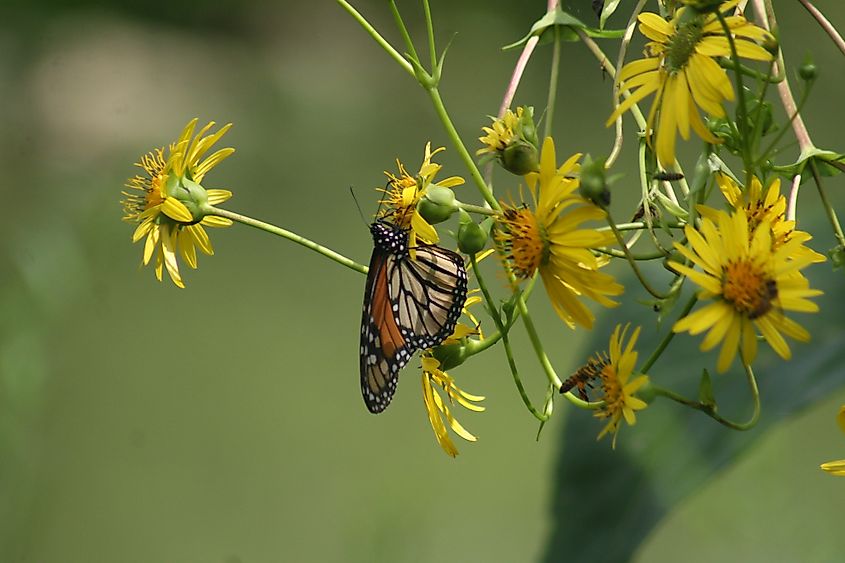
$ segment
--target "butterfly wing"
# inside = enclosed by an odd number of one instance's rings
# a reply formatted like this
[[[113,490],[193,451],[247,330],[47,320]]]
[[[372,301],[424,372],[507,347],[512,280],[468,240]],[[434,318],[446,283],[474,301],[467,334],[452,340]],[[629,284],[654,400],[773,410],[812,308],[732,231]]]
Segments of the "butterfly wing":
[[[399,371],[409,360],[415,350],[404,337],[395,319],[388,281],[388,271],[394,266],[395,256],[386,251],[376,248],[371,259],[365,294],[361,327],[360,362],[361,385],[363,398],[368,409],[373,413],[379,413],[387,407],[395,392]]]
[[[466,299],[467,283],[466,272],[460,255],[434,245],[421,245],[415,249],[416,259],[404,259],[400,265],[391,271],[390,288],[397,308],[395,314],[402,336],[417,349],[428,348],[439,344],[453,333]]]
[[[371,412],[378,413],[386,408],[394,395],[400,370],[407,364],[415,351],[439,344],[453,332],[466,298],[466,272],[460,255],[433,245],[422,245],[415,249],[416,258],[412,259],[406,249],[377,242],[373,250],[365,291],[361,328],[360,361],[361,388],[365,403]]]

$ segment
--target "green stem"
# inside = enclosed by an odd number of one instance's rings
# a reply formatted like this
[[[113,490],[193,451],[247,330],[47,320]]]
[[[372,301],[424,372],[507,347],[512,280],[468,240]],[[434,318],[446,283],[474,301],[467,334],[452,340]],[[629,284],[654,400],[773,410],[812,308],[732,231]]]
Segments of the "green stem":
[[[750,429],[755,426],[758,421],[761,410],[759,391],[752,368],[743,359],[743,366],[746,372],[747,378],[752,396],[753,404],[753,411],[751,417],[745,422],[736,422],[722,416],[716,412],[717,407],[713,404],[692,400],[681,395],[673,391],[655,385],[652,388],[656,395],[659,395],[700,411],[709,416],[721,424],[734,430],[745,431]]]
[[[554,36],[553,50],[550,74],[549,85],[544,128],[544,138],[551,136],[557,91],[561,49],[558,26],[554,26],[553,32]]]
[[[519,393],[526,407],[531,413],[536,418],[542,422],[548,420],[549,416],[538,411],[529,398],[519,375],[508,336],[508,331],[504,325],[498,310],[479,270],[475,255],[470,255],[470,261],[481,291],[487,304],[489,312],[499,331],[500,338],[501,338],[511,372]]]
[[[648,225],[644,222],[632,222],[630,223],[621,223],[616,225],[616,227],[619,231],[640,230],[648,228]],[[661,223],[657,226],[679,229],[683,229],[686,225],[686,222],[668,222],[666,223]],[[599,227],[594,230],[601,232],[611,230],[611,227]]]
[[[385,51],[392,58],[407,72],[412,76],[415,76],[413,66],[381,36],[369,22],[353,7],[345,0],[337,0],[337,3],[349,13],[362,27]]]
[[[734,64],[734,79],[736,84],[737,94],[737,120],[739,123],[739,130],[742,141],[742,158],[745,166],[746,178],[746,185],[750,185],[750,177],[753,173],[752,165],[752,161],[749,144],[751,140],[748,134],[748,128],[747,109],[744,89],[743,76],[734,38],[725,18],[721,11],[718,8],[715,12],[730,46],[732,60]]]
[[[433,21],[430,7],[429,0],[423,0],[423,5],[424,9],[428,41],[431,68],[431,72],[436,75],[437,73],[437,62],[435,40],[433,28]]]
[[[839,243],[840,247],[845,248],[845,235],[840,224],[835,211],[829,201],[821,181],[821,177],[814,159],[810,159],[810,166],[823,206],[834,231],[835,236]]]
[[[670,329],[646,361],[641,368],[642,373],[647,373],[650,368],[654,365],[674,337],[676,333]],[[690,312],[697,301],[697,296],[693,295],[686,304],[681,312],[679,318],[683,318]]]
[[[402,36],[409,54],[413,59],[419,63],[420,60],[414,47],[413,42],[401,16],[394,0],[390,0],[389,3],[397,26]]]
[[[721,59],[717,61],[721,67],[726,69],[733,70],[739,69],[744,75],[749,76],[764,83],[776,84],[784,80],[786,76],[782,73],[773,75],[771,72],[763,73],[741,64],[737,67],[732,61]],[[763,99],[764,95],[759,97]]]
[[[498,217],[500,213],[491,209],[488,207],[479,206],[456,201],[457,207],[471,213],[475,213],[484,215]]]
[[[666,252],[658,250],[651,253],[639,254],[635,254],[631,253],[630,256],[637,261],[646,261],[666,258]],[[620,258],[628,258],[625,252],[616,249],[608,248],[597,248],[596,251],[603,254]]]
[[[440,95],[439,91],[436,87],[426,88],[428,92],[437,114],[459,156],[470,173],[470,175],[482,196],[492,209],[500,211],[501,207],[484,180],[473,158],[467,149],[459,135],[450,118]]]
[[[346,267],[363,274],[368,274],[368,267],[295,233],[274,225],[243,215],[228,210],[206,205],[201,209],[205,214],[223,217],[264,231],[287,239],[312,250]]]
[[[645,278],[640,271],[635,259],[623,238],[621,232],[617,229],[609,212],[606,209],[608,223],[622,249],[624,255],[641,285],[653,296],[658,299],[665,299],[668,295],[657,292]]]

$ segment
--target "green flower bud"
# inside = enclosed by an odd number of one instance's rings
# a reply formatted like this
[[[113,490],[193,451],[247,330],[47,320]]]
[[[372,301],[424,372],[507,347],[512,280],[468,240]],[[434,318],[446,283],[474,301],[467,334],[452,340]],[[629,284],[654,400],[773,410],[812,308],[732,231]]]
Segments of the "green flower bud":
[[[515,140],[505,148],[501,155],[501,161],[504,168],[513,174],[522,176],[529,173],[539,171],[539,156],[536,146],[524,141],[519,140]]]
[[[764,39],[761,46],[772,55],[775,57],[777,56],[779,49],[779,43],[774,35],[767,35]]]
[[[590,200],[596,205],[603,208],[610,204],[611,197],[607,179],[604,159],[593,161],[588,155],[580,171],[580,180],[579,193],[586,199]]]
[[[468,255],[473,255],[483,250],[486,245],[492,223],[492,217],[484,220],[489,221],[486,229],[481,225],[475,223],[470,215],[465,210],[460,210],[460,222],[457,239],[460,251]]]
[[[466,346],[460,342],[455,344],[441,345],[432,349],[432,356],[440,362],[440,370],[447,371],[459,366],[465,362],[467,358],[467,353]]]
[[[649,378],[645,384],[636,391],[636,396],[648,404],[649,404],[656,398],[657,394],[654,389]],[[636,374],[631,376],[632,378],[636,377]]]
[[[419,203],[417,208],[421,216],[430,224],[436,224],[448,220],[454,212],[458,210],[454,193],[451,189],[442,187],[437,185],[432,185],[427,189],[425,194]]]
[[[522,106],[523,111],[518,124],[518,136],[522,139],[535,147],[539,146],[537,131],[533,116],[533,107],[527,106]]]
[[[168,195],[180,201],[188,210],[194,219],[194,223],[201,221],[205,214],[202,210],[204,206],[208,203],[208,195],[205,189],[199,184],[185,177],[176,177],[172,175],[168,177],[165,187],[165,190]]]
[[[811,61],[807,61],[799,67],[798,73],[800,78],[805,81],[812,81],[816,79],[818,75],[818,70],[815,64],[814,65]]]

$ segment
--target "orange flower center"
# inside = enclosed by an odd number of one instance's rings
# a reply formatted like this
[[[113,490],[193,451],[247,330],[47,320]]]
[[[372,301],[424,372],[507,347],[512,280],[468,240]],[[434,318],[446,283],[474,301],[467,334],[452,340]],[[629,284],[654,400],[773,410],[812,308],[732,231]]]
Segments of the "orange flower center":
[[[778,295],[776,280],[772,279],[754,263],[747,260],[730,261],[723,269],[722,294],[725,300],[731,303],[736,310],[751,319],[755,319],[764,315],[772,309],[772,302]]]
[[[522,279],[527,279],[533,276],[537,269],[548,261],[550,252],[548,241],[543,228],[537,221],[536,217],[532,211],[526,207],[516,208],[511,207],[504,210],[504,217],[499,221],[506,227],[498,236],[504,245],[508,259],[513,265],[515,274]]]

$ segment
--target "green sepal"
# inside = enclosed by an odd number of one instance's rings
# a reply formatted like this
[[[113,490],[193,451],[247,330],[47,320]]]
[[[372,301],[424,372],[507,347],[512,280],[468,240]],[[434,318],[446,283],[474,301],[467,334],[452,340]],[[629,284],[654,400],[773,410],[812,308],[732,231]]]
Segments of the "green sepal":
[[[533,36],[540,36],[540,44],[545,44],[553,40],[553,34],[546,33],[551,27],[559,26],[559,40],[571,42],[580,40],[575,29],[582,29],[589,37],[618,39],[624,37],[624,30],[606,30],[590,27],[558,6],[553,12],[548,12],[533,24],[528,34],[519,40],[503,47],[502,50],[513,49],[523,45]]]
[[[437,346],[432,349],[432,356],[440,362],[440,369],[444,371],[450,370],[461,365],[467,360],[469,356],[466,344],[462,342],[457,343]]]
[[[772,170],[788,178],[791,178],[798,174],[802,174],[802,184],[811,174],[804,175],[804,171],[807,166],[812,160],[815,164],[820,175],[827,177],[833,176],[845,171],[845,154],[816,148],[813,146],[803,151],[796,162],[792,164],[784,166],[773,166]]]
[[[716,402],[713,392],[711,378],[707,369],[703,369],[699,384],[698,397],[699,402],[709,407],[715,412]]]
[[[606,0],[602,9],[600,16],[600,28],[603,29],[606,22],[609,17],[614,13],[618,6],[621,0]]]
[[[454,193],[451,189],[436,185],[428,186],[425,194],[420,201],[417,208],[421,216],[430,224],[435,224],[443,222],[449,219],[458,208]]]

